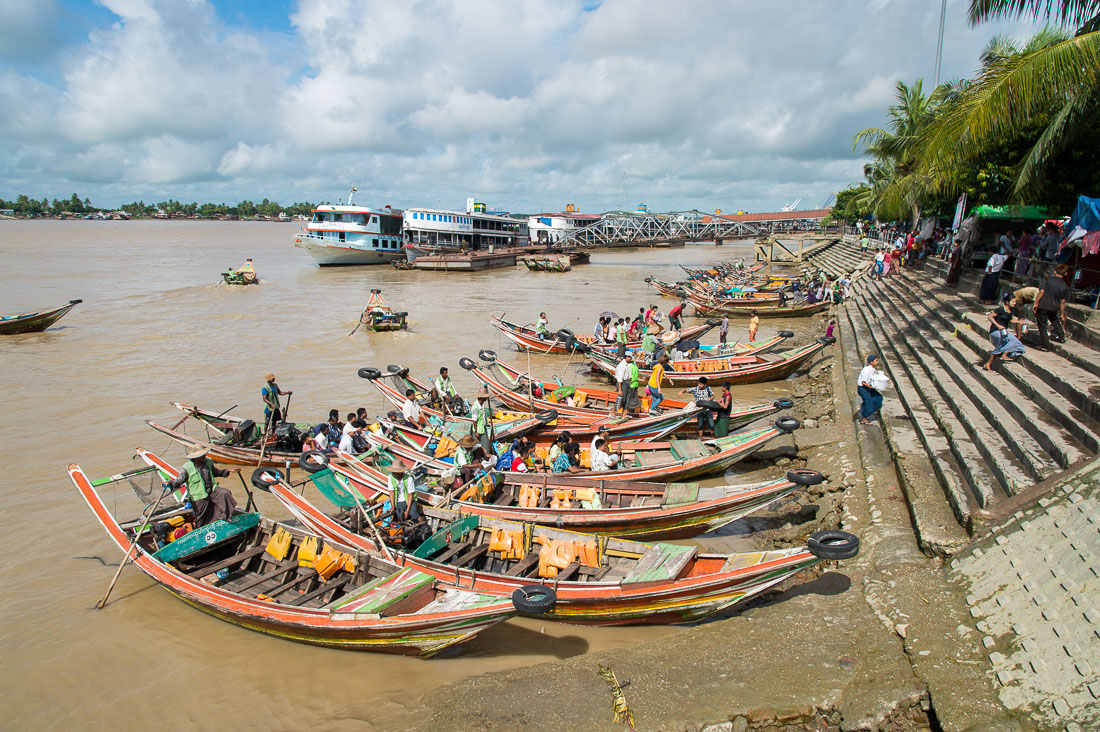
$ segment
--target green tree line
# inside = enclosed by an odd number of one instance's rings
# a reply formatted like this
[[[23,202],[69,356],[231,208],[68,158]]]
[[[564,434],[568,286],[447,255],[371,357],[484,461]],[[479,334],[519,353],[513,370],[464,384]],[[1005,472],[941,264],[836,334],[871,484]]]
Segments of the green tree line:
[[[69,214],[84,215],[101,211],[120,210],[134,216],[151,216],[158,211],[169,214],[189,216],[198,215],[206,217],[227,216],[251,217],[261,215],[273,217],[285,212],[288,216],[307,215],[318,205],[310,202],[300,202],[285,206],[265,198],[259,204],[247,199],[234,205],[222,203],[183,203],[173,199],[147,204],[143,201],[131,202],[114,209],[106,209],[93,205],[89,198],[82,198],[74,192],[70,198],[62,200],[44,198],[40,200],[21,194],[11,201],[0,199],[0,209],[10,209],[19,215],[29,216]]]
[[[895,102],[888,108],[884,127],[864,129],[854,135],[853,147],[872,158],[864,167],[864,180],[838,193],[833,215],[850,219],[875,217],[881,221],[914,221],[922,216],[950,216],[958,196],[966,192],[969,205],[1037,204],[1068,214],[1080,194],[1100,195],[1100,125],[1094,123],[1100,111],[1100,1],[1088,0],[970,0],[969,19],[973,26],[994,18],[1029,18],[1049,24],[1023,43],[1003,36],[992,37],[980,56],[980,66],[974,78],[948,81],[926,93],[923,81],[897,82]]]

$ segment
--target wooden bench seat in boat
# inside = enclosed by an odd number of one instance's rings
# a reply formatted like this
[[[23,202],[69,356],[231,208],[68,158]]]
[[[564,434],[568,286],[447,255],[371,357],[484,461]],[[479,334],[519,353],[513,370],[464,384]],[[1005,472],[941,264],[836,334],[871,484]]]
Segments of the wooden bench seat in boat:
[[[634,458],[635,465],[643,467],[650,467],[650,466],[667,464],[676,461],[671,450],[661,450],[647,451],[635,453]]]
[[[700,457],[704,457],[710,454],[703,443],[697,439],[684,439],[670,441],[670,447],[672,455],[678,460],[688,460]]]
[[[434,577],[415,568],[407,567],[385,577],[380,577],[326,606],[326,608],[336,613],[348,613],[382,615],[394,614],[395,607],[398,603],[407,604],[422,595],[433,591]]]
[[[696,502],[699,498],[700,488],[698,483],[671,483],[667,485],[664,495],[662,503],[667,506],[686,504]]]
[[[655,544],[650,546],[622,581],[621,585],[669,581],[677,578],[686,565],[694,558],[697,552],[696,547],[667,544]]]

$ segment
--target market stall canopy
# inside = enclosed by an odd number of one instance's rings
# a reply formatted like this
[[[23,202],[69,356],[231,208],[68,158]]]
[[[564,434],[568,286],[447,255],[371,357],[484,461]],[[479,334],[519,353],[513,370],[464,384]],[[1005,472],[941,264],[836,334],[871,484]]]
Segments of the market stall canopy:
[[[1049,216],[1046,206],[1019,205],[1005,206],[980,205],[971,210],[971,215],[979,218],[992,219],[1046,220]]]

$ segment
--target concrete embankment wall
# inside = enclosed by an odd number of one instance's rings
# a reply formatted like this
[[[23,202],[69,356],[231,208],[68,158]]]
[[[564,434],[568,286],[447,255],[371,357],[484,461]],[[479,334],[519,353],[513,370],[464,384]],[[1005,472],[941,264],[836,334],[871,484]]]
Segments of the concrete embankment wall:
[[[980,368],[991,351],[987,314],[992,308],[976,302],[977,282],[964,280],[958,289],[942,285],[946,267],[934,259],[921,270],[905,268],[894,276],[876,280],[868,272],[873,251],[865,255],[852,237],[812,261],[832,274],[858,271],[853,297],[840,314],[840,326],[849,328],[861,354],[878,353],[892,382],[878,423],[862,429],[869,440],[881,424],[904,487],[915,531],[924,551],[955,556],[949,578],[969,589],[967,599],[999,697],[1008,708],[1028,711],[1040,725],[1069,729],[1100,729],[1100,472],[1100,334],[1088,309],[1071,310],[1070,340],[1041,353],[1034,323],[1024,341],[1029,350],[1018,363],[996,363],[991,373]],[[855,372],[848,375],[850,389],[856,390]]]

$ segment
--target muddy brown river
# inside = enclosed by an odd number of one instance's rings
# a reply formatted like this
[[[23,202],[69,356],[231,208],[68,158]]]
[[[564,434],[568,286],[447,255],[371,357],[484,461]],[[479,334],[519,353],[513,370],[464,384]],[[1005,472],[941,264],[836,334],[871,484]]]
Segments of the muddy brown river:
[[[665,314],[675,301],[657,296],[643,278],[683,279],[680,267],[751,256],[750,243],[595,252],[590,263],[563,274],[529,272],[523,267],[475,274],[404,272],[385,267],[322,269],[289,241],[298,224],[170,221],[92,222],[0,221],[0,312],[9,314],[83,298],[83,302],[46,333],[0,337],[2,472],[3,679],[5,723],[10,729],[149,728],[402,729],[410,709],[430,702],[432,690],[459,678],[632,644],[677,633],[674,627],[588,628],[515,618],[432,660],[316,648],[253,633],[204,615],[166,593],[134,567],[126,568],[105,610],[95,610],[122,554],[109,540],[65,475],[66,463],[79,463],[94,479],[137,467],[132,449],[143,445],[181,464],[183,450],[144,425],[145,418],[171,425],[181,416],[168,404],[175,399],[262,420],[260,390],[266,371],[276,372],[280,386],[294,392],[288,415],[295,421],[322,421],[329,409],[382,411],[380,395],[355,373],[360,366],[406,365],[422,377],[447,364],[459,390],[470,394],[476,384],[456,363],[486,347],[526,368],[526,360],[486,320],[493,313],[526,324],[546,309],[552,326],[590,333],[598,313],[607,309],[625,316],[654,301]],[[409,312],[409,332],[350,334],[374,286],[397,308]],[[604,383],[561,356],[532,356],[532,372],[569,383]],[[251,256],[264,283],[256,288],[221,285],[220,272],[239,263]],[[752,404],[790,394],[789,384],[779,382],[733,389],[735,404]],[[750,548],[753,541],[734,525],[696,542],[719,552]],[[763,320],[761,338],[786,328],[806,330],[811,321]],[[124,518],[141,510],[133,496],[121,494],[112,506]],[[732,320],[731,337],[745,338],[746,321]],[[273,501],[261,501],[262,511],[283,518]],[[713,481],[740,481],[736,468]],[[239,482],[222,480],[245,503]]]

